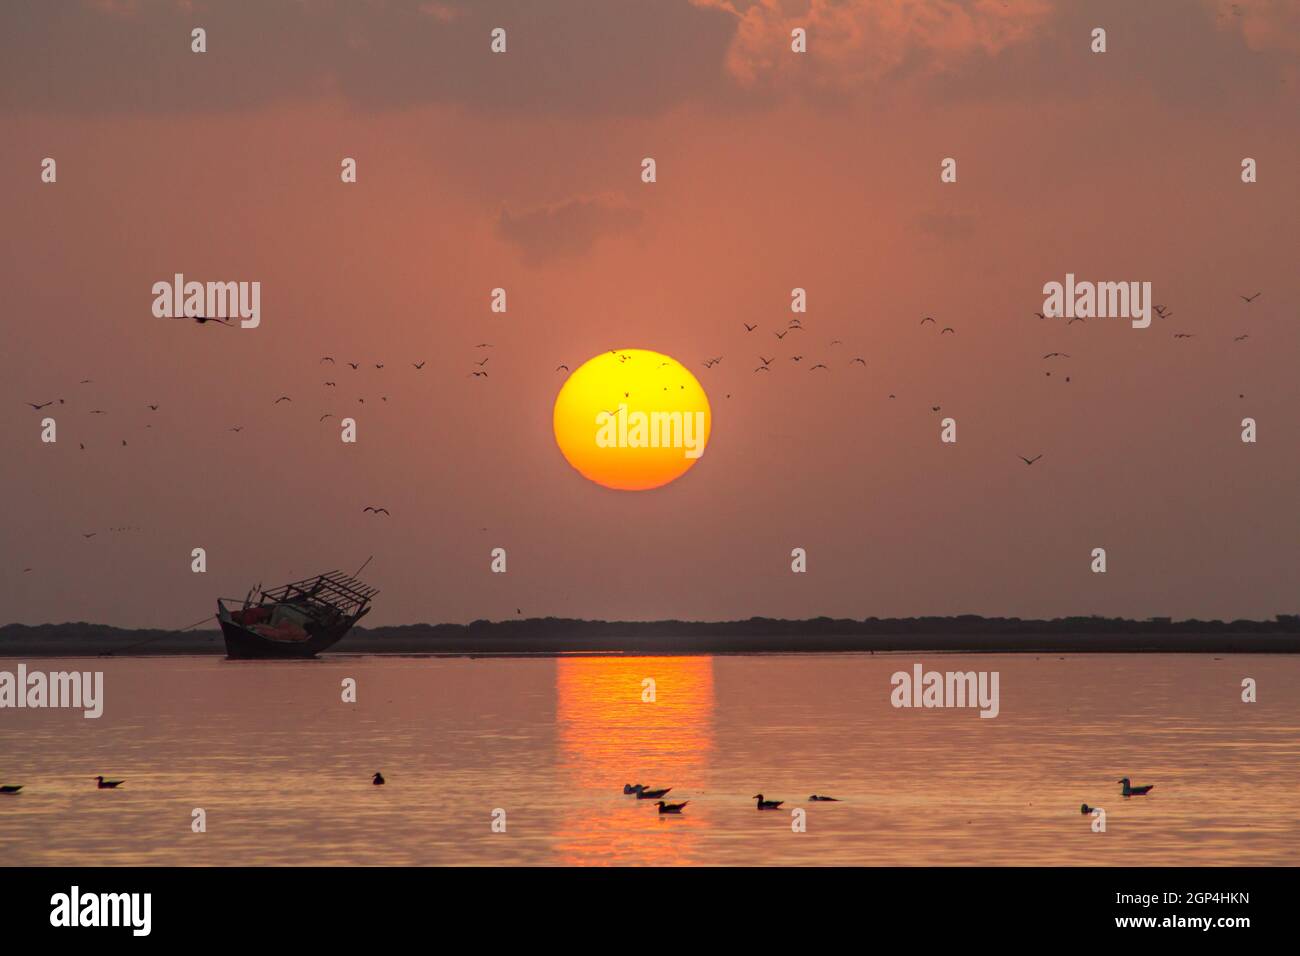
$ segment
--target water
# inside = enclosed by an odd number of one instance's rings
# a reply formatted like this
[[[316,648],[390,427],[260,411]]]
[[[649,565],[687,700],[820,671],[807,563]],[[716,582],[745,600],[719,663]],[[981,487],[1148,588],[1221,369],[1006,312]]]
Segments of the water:
[[[1300,861],[1300,660],[1288,656],[1089,655],[845,655],[697,657],[417,658],[335,656],[313,662],[232,662],[208,657],[26,661],[30,669],[105,671],[106,713],[97,721],[71,711],[0,710],[0,782],[25,783],[24,793],[0,799],[0,852],[6,864],[1294,864]],[[896,710],[889,705],[890,675],[918,660],[939,670],[999,670],[1002,713],[982,720],[974,710]],[[690,800],[682,818],[659,818],[652,804],[620,793],[627,781],[674,787],[670,798]],[[1107,810],[1107,833],[1093,833],[1078,806],[1084,801]],[[1151,796],[1124,800],[1116,779],[1156,784]],[[750,796],[759,792],[787,803],[781,812],[757,812]],[[1259,703],[1241,703],[1239,686],[1246,675],[1259,680]],[[122,791],[97,791],[91,777],[98,774],[127,779]],[[356,678],[359,702],[341,703],[341,681]],[[790,808],[807,810],[807,831],[792,833]],[[207,833],[191,833],[191,810],[206,809]],[[656,680],[657,702],[642,703],[642,680]],[[506,833],[490,829],[496,808],[506,811]],[[836,795],[841,803],[809,804],[812,792]],[[390,781],[382,788],[368,782],[377,769]]]

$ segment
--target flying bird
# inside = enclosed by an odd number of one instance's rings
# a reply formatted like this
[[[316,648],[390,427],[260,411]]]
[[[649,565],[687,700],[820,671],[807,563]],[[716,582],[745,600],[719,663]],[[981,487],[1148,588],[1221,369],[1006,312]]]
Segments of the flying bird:
[[[789,329],[778,331],[774,332],[774,334],[780,341],[789,333]]]
[[[475,348],[489,348],[494,347],[488,343],[480,343],[475,346]]]
[[[924,325],[926,322],[935,323],[934,317],[926,316],[920,321],[919,325]]]
[[[1031,459],[1023,456],[1019,456],[1027,465],[1031,465],[1042,457],[1042,454],[1040,454]]]
[[[331,357],[327,356],[320,359],[320,363],[325,363],[327,362],[331,364],[335,364],[335,359]]]
[[[332,413],[325,413],[318,419],[318,423],[319,422],[323,421],[328,418],[335,417]]]
[[[759,357],[764,366],[770,365],[774,358],[771,359],[765,358],[760,355]]]
[[[359,363],[347,362],[346,364],[350,366],[354,370],[359,370]]]
[[[1233,338],[1233,341],[1236,342],[1242,341],[1249,338],[1249,334],[1244,334]]]
[[[488,377],[488,373],[484,371],[473,371],[469,374],[473,377]]]
[[[1238,296],[1241,298],[1248,304],[1250,303],[1262,293],[1258,292],[1251,296]]]
[[[277,404],[282,401],[292,401],[291,397],[286,395],[282,395],[273,402],[273,404]]]
[[[230,430],[235,432],[239,432],[243,430],[243,426],[233,426]]]
[[[1034,312],[1034,314],[1039,320],[1047,318],[1045,314],[1041,312]]]
[[[391,516],[389,511],[385,508],[379,507],[368,506],[363,509],[363,513],[372,512],[377,515],[382,513],[382,514]]]
[[[55,400],[51,400],[40,404],[32,403],[28,402],[29,406],[36,410],[39,410],[50,405],[55,404]]]
[[[754,369],[754,372],[769,371],[771,370],[767,365],[763,365]]]
[[[490,357],[478,362],[474,363],[480,367],[484,366],[489,360],[490,362]]]
[[[828,369],[828,366],[822,363],[818,363],[810,368],[810,372],[819,369]]]
[[[864,366],[866,365],[865,360],[861,357],[855,357],[849,364],[855,364],[859,363]]]
[[[385,367],[383,363],[376,363],[374,367],[377,369],[382,369]]]
[[[422,361],[418,363],[412,363],[413,367],[418,370],[422,370],[426,363],[426,361]]]
[[[1067,353],[1055,352],[1051,352],[1044,355],[1042,359],[1049,359],[1055,357],[1063,357],[1068,358],[1071,356]]]
[[[751,325],[747,323],[743,323],[747,332],[752,332],[758,328],[758,324]]]
[[[1189,338],[1194,337],[1194,334],[1188,333],[1175,333],[1174,336],[1175,339],[1185,338]]]
[[[82,533],[83,538],[89,539],[94,537],[97,533],[92,532],[92,533]]]
[[[569,371],[569,367],[565,364],[561,364],[556,367],[556,371],[562,370]]]
[[[955,334],[955,330],[951,327],[946,327],[941,330],[941,335],[944,334],[951,333]]]

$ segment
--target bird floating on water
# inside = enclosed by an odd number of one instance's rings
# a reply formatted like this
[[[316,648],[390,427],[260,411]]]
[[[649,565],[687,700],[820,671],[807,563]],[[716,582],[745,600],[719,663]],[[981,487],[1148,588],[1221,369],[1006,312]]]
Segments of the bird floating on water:
[[[1084,815],[1088,815],[1098,808],[1090,807],[1086,802],[1081,805],[1080,813]]]
[[[372,785],[384,785],[386,781],[381,772],[375,772],[372,779]]]
[[[809,798],[810,801],[817,802],[840,802],[838,799],[830,796],[813,794]]]
[[[682,803],[674,804],[667,803],[660,799],[657,804],[659,814],[680,814],[689,801],[683,801]]]
[[[1136,787],[1131,786],[1130,779],[1126,777],[1116,781],[1122,784],[1122,795],[1126,797],[1138,795],[1145,795],[1152,789],[1154,785],[1147,785]]]
[[[753,797],[757,802],[757,810],[769,810],[778,809],[784,801],[777,801],[765,800],[761,793]]]
[[[637,799],[647,799],[656,800],[666,795],[673,788],[663,788],[654,790],[646,789],[643,787],[636,792]]]
[[[22,789],[22,785],[0,785],[0,794],[15,794]]]
[[[97,781],[97,789],[113,789],[119,787],[125,780],[107,780],[101,775],[94,777]]]
[[[634,785],[630,784],[625,784],[623,790],[624,795],[637,793],[640,791],[645,789],[645,785],[639,784]]]

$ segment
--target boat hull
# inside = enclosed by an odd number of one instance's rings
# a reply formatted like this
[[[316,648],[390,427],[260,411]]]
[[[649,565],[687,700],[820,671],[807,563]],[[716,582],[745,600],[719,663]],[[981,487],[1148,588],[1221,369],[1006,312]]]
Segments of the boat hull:
[[[232,621],[222,618],[220,623],[229,659],[300,659],[311,658],[340,641],[351,628],[353,621],[349,620],[314,634],[304,641],[276,641],[258,634]]]

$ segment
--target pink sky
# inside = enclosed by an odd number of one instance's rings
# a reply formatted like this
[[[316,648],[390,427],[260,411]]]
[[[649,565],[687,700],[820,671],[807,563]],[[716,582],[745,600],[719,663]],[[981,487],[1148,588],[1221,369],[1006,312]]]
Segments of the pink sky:
[[[363,576],[382,589],[371,624],[552,615],[613,618],[989,614],[1262,617],[1297,610],[1300,461],[1297,305],[1299,23],[1294,3],[676,3],[119,3],[6,5],[0,17],[0,204],[9,241],[0,265],[6,320],[0,360],[0,623],[87,620],[129,626],[183,627],[211,610],[214,597],[375,558]],[[608,491],[577,476],[554,447],[550,409],[568,366],[615,346],[665,351],[695,371],[713,402],[713,435],[705,457],[678,483],[645,494]],[[1070,272],[1090,281],[1148,281],[1172,315],[1141,331],[1119,320],[1038,321],[1043,285]],[[230,330],[153,318],[151,285],[180,271],[192,279],[261,281],[262,327]],[[777,341],[795,285],[809,290],[804,330]],[[57,398],[58,444],[41,444],[37,403]],[[361,441],[346,447],[325,411],[357,417]],[[479,342],[492,342],[488,379],[469,378]],[[489,54],[488,31],[507,27],[508,53]],[[808,28],[809,53],[789,52],[789,29]],[[808,549],[809,573],[790,573],[790,548]],[[489,573],[491,548],[507,548],[509,573]],[[189,52],[191,27],[208,29],[208,53]],[[339,182],[342,157],[358,159],[359,183]],[[190,548],[207,549],[209,573],[190,573]],[[509,290],[506,316],[487,310],[495,286]],[[1092,27],[1107,28],[1108,53],[1088,52]],[[1092,548],[1108,549],[1108,574],[1089,573]],[[939,419],[957,419],[957,444],[939,442]],[[1242,157],[1259,161],[1259,183],[1240,182]],[[942,158],[957,158],[958,182],[939,183]],[[640,182],[642,157],[658,160],[658,183]],[[1258,443],[1239,441],[1244,416],[1258,421]],[[45,156],[58,160],[58,183],[39,181]]]

